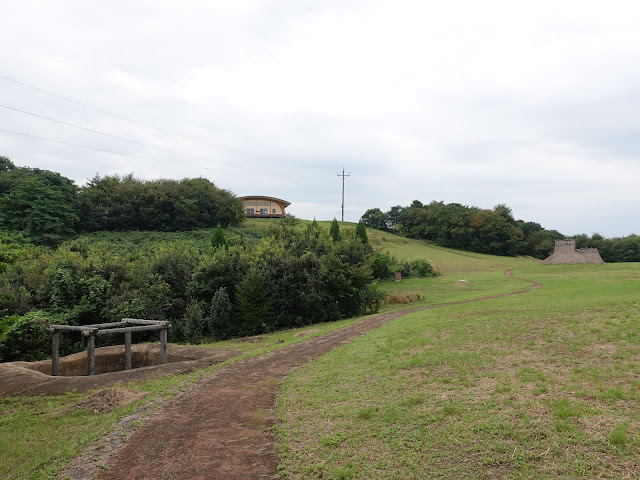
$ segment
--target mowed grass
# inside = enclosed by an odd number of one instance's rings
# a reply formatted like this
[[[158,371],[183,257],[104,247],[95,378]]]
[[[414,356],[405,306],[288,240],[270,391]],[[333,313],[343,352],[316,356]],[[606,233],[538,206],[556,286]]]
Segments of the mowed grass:
[[[527,283],[505,276],[504,272],[529,266],[533,263],[521,257],[501,257],[438,247],[416,240],[396,236],[389,233],[369,229],[368,234],[371,244],[377,249],[391,254],[400,262],[422,259],[429,261],[440,274],[438,277],[421,279],[405,278],[398,282],[392,279],[385,280],[380,282],[381,287],[390,294],[419,294],[422,300],[417,302],[412,302],[411,306],[417,307],[449,302],[461,301],[516,291],[528,288]],[[406,308],[405,306],[387,305],[383,310]]]
[[[278,399],[278,429],[281,477],[301,479],[536,478],[638,478],[640,470],[640,264],[545,266],[529,263],[516,275],[545,285],[528,293],[472,303],[435,308],[401,317],[295,371],[286,380]]]

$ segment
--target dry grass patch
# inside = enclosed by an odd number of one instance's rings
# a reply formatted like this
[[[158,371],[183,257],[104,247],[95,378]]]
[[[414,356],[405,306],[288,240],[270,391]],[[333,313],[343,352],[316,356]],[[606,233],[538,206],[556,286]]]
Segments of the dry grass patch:
[[[408,294],[391,294],[386,297],[384,301],[385,304],[407,304],[412,302],[421,300],[423,296],[419,293],[412,293]]]
[[[92,394],[88,397],[72,407],[74,409],[84,409],[96,413],[101,413],[116,408],[128,405],[144,397],[148,393],[126,388],[118,387],[114,387],[98,391]]]

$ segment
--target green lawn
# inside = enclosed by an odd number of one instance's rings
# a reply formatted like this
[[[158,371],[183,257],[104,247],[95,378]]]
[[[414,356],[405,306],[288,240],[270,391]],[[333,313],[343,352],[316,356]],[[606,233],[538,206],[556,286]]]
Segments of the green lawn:
[[[408,261],[416,259],[427,259],[441,275],[437,277],[424,279],[406,278],[399,282],[392,280],[385,280],[380,283],[383,289],[391,294],[407,293],[420,295],[423,300],[411,304],[414,306],[425,306],[442,303],[465,300],[486,296],[506,293],[527,288],[527,284],[505,276],[504,271],[529,266],[533,263],[520,257],[500,257],[461,251],[432,246],[420,241],[396,236],[385,232],[369,230],[368,234],[373,247],[390,253],[400,261]],[[398,305],[385,307],[385,309],[398,308]]]
[[[288,377],[279,397],[278,410],[282,477],[338,479],[497,478],[637,478],[640,461],[640,264],[545,266],[530,263],[517,276],[541,282],[545,286],[522,295],[422,311],[401,318],[301,368]]]

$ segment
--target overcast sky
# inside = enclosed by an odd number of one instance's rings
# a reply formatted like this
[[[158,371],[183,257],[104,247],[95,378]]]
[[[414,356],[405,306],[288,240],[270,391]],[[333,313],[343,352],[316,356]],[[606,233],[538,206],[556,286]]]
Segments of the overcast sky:
[[[640,3],[633,1],[356,1],[343,0],[63,1],[3,0],[0,39],[0,105],[0,128],[32,137],[0,131],[0,153],[18,165],[54,170],[82,185],[94,175],[133,173],[142,179],[204,177],[238,195],[268,195],[291,201],[288,211],[301,218],[340,219],[341,178],[336,175],[345,167],[345,220],[357,221],[367,209],[438,200],[488,208],[505,202],[517,217],[569,235],[598,232],[610,238],[640,232]],[[33,136],[131,155],[126,156],[37,139]]]

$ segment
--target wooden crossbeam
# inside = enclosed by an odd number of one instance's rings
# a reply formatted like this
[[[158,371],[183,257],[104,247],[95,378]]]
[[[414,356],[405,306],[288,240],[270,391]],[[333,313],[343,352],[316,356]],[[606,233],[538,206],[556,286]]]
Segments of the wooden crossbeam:
[[[73,331],[80,332],[87,340],[87,375],[93,375],[95,370],[95,344],[97,336],[110,334],[125,333],[125,369],[131,369],[131,332],[148,331],[160,331],[160,363],[165,365],[168,361],[167,331],[172,325],[167,321],[123,318],[121,322],[114,322],[81,326],[63,325],[51,325],[47,330],[52,336],[52,376],[57,376],[59,372],[59,334],[66,331]]]

